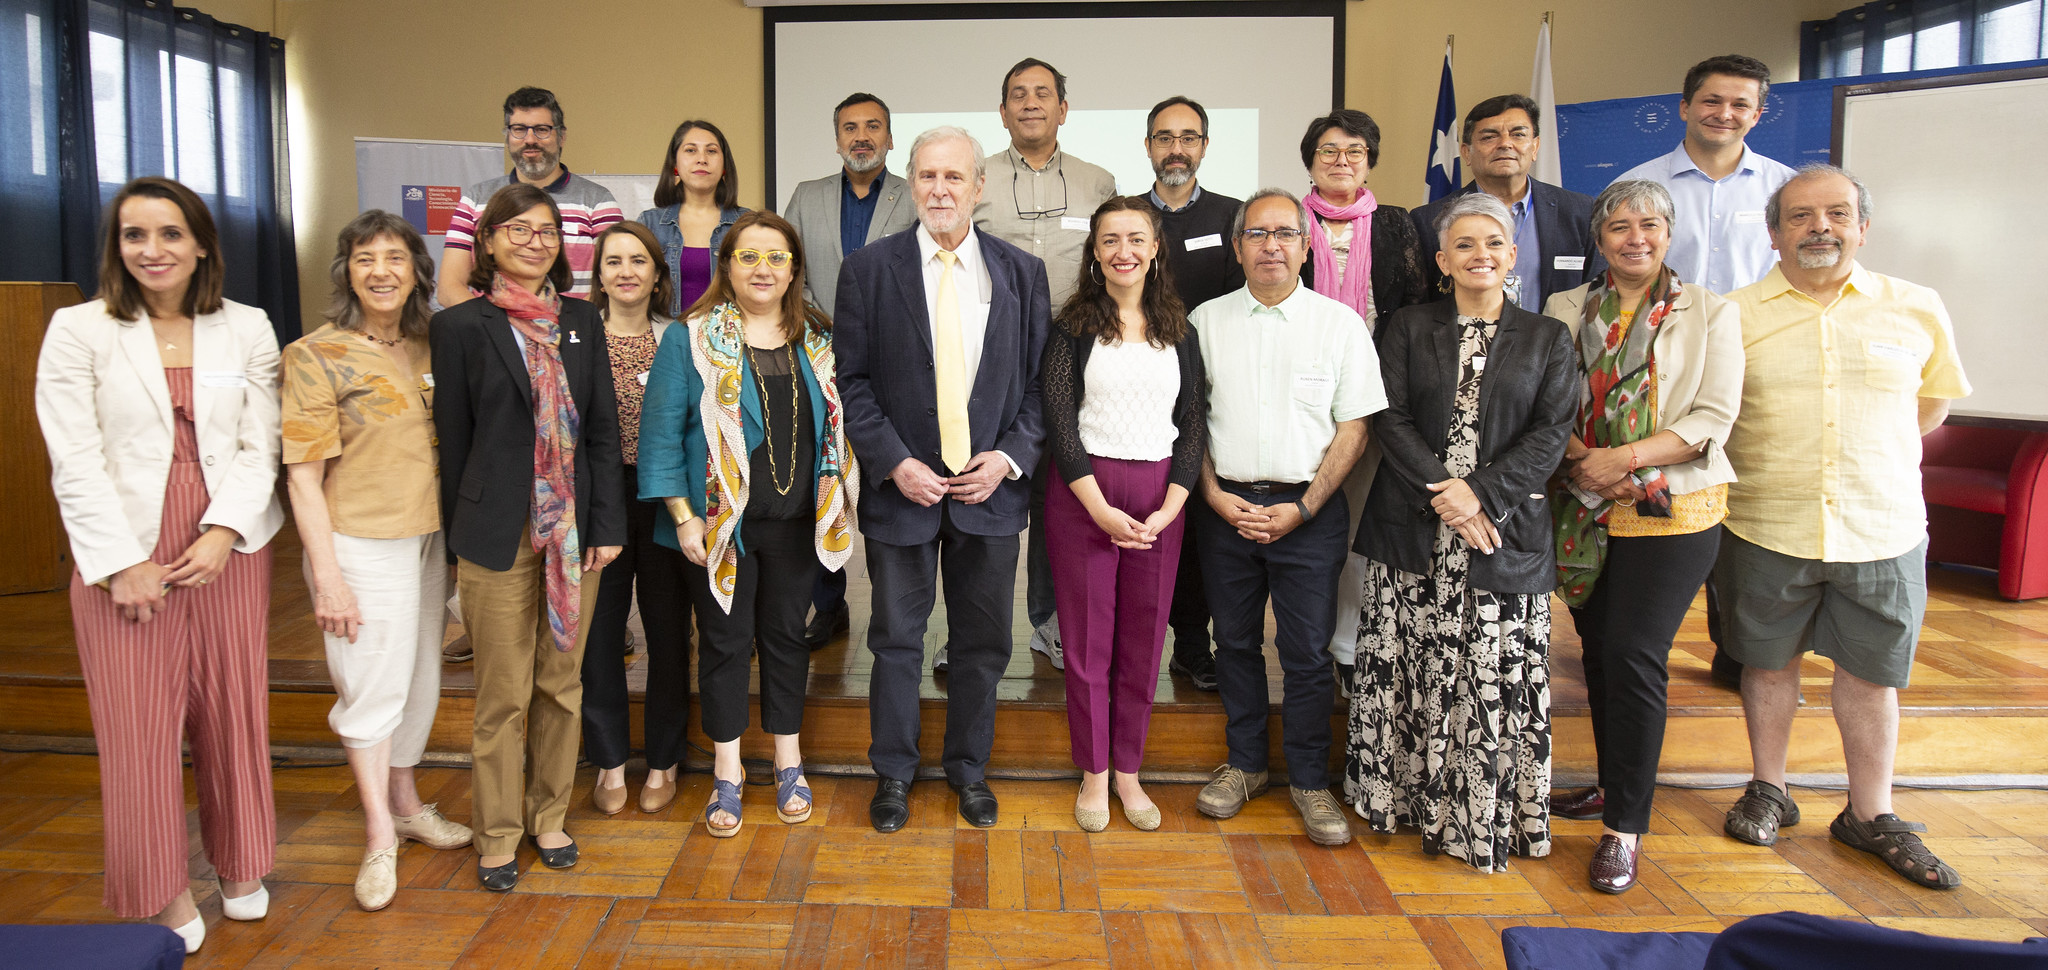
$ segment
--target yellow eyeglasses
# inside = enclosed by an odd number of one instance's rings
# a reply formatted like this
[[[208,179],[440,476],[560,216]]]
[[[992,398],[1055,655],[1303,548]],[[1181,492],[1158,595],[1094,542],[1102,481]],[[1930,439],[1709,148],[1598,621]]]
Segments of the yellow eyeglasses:
[[[741,249],[734,252],[733,258],[741,267],[752,268],[765,259],[771,268],[781,269],[790,265],[793,258],[792,252],[780,250],[763,251],[752,249]]]

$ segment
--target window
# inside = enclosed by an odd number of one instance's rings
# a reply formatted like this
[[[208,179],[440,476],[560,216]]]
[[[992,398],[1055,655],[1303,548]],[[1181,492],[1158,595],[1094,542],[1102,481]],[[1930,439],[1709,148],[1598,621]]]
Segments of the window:
[[[1803,23],[1801,41],[1801,77],[1812,79],[1939,69],[2036,59],[2048,54],[2048,27],[2044,27],[2044,6],[2048,0],[1878,0],[1842,11],[1832,19]]]

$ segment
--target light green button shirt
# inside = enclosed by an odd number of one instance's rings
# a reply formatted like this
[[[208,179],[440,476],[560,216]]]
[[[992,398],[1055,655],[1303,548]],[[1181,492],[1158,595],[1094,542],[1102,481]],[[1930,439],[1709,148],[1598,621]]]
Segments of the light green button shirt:
[[[978,228],[1040,258],[1046,264],[1052,313],[1056,313],[1076,290],[1090,219],[1099,206],[1117,193],[1114,178],[1107,170],[1056,150],[1042,169],[1034,170],[1012,147],[985,159],[986,180],[973,218]]]
[[[1353,309],[1299,284],[1277,307],[1265,307],[1245,288],[1204,303],[1191,314],[1207,372],[1209,449],[1217,477],[1231,481],[1304,483],[1313,479],[1340,422],[1366,417],[1387,407],[1379,363],[1366,323]]]

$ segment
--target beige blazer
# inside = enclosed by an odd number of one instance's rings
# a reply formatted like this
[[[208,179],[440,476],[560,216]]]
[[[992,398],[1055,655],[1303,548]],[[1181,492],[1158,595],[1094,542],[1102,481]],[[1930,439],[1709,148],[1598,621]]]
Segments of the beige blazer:
[[[80,575],[91,584],[149,558],[157,542],[173,450],[173,409],[153,330],[141,321],[122,322],[109,315],[102,300],[58,310],[48,327],[38,361],[35,395],[37,411],[53,468],[53,486]],[[262,548],[280,527],[284,516],[275,489],[281,450],[277,339],[264,311],[227,301],[219,311],[198,316],[193,327],[193,408],[203,476],[212,500],[200,523],[232,528],[241,536],[234,549],[246,553]]]
[[[1662,466],[1675,495],[1734,481],[1736,476],[1723,448],[1740,407],[1745,360],[1738,307],[1731,302],[1697,284],[1684,286],[1654,344],[1658,380],[1656,431],[1671,430],[1688,444],[1706,444],[1702,456],[1680,464]],[[1576,340],[1590,283],[1551,295],[1545,306],[1545,315],[1564,321]]]

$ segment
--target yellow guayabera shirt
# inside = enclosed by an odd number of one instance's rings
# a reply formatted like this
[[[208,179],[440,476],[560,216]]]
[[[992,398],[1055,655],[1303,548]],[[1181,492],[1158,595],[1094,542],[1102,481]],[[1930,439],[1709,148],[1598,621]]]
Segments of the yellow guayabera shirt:
[[[1868,271],[1857,265],[1836,300],[1826,306],[1794,288],[1775,265],[1763,280],[1728,295],[1741,311],[1746,367],[1741,410],[1725,448],[1738,479],[1730,488],[1727,528],[1749,542],[1792,557],[1829,562],[1871,562],[1905,555],[1926,537],[1926,520],[1921,488],[1918,398],[1956,399],[1971,392],[1955,350],[1951,325],[1938,295],[1928,288]]]

